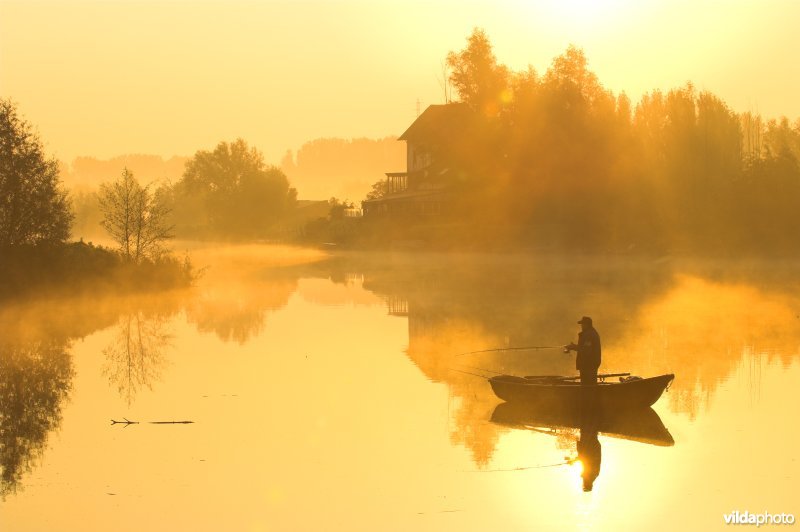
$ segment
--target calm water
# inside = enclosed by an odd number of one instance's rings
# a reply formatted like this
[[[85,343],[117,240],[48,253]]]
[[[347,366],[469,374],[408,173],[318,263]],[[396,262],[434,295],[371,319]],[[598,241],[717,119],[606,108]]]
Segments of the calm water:
[[[69,300],[7,303],[0,313],[0,524],[1,530],[471,530],[724,528],[723,514],[738,510],[798,513],[800,431],[796,421],[800,376],[800,284],[796,264],[734,263],[467,256],[348,255],[325,260],[316,252],[273,247],[195,249],[195,263],[209,267],[194,291],[117,299],[95,294]],[[603,372],[629,371],[646,376],[670,372],[678,377],[647,420],[650,431],[601,431],[602,461],[592,491],[584,492],[576,448],[580,429],[540,416],[503,412],[486,381],[472,374],[573,373],[574,358],[557,350],[515,351],[458,356],[462,352],[506,346],[561,345],[575,339],[579,316],[592,315],[604,342]],[[153,424],[149,421],[194,421],[190,424]],[[141,422],[111,425],[111,420]]]

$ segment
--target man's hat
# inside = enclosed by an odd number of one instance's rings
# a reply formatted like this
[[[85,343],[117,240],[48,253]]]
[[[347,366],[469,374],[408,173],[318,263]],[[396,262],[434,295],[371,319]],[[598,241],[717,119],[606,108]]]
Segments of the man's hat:
[[[581,324],[587,324],[591,325],[592,324],[592,320],[590,317],[584,316],[576,323]]]

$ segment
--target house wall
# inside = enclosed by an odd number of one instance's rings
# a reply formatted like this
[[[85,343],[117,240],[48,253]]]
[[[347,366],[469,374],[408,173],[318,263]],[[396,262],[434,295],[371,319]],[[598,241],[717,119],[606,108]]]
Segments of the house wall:
[[[407,141],[407,172],[410,173],[429,167],[432,162],[430,151],[424,146],[413,142]]]

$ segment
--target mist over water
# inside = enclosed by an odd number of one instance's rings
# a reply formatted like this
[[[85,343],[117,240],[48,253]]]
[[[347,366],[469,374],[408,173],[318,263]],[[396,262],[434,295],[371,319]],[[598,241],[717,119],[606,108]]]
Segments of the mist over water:
[[[797,504],[789,495],[799,470],[791,457],[800,435],[782,412],[798,375],[799,291],[794,262],[694,261],[551,256],[462,254],[340,253],[330,256],[315,250],[261,245],[219,246],[193,246],[193,258],[204,273],[194,288],[155,295],[70,297],[6,302],[0,313],[0,457],[3,524],[11,530],[85,530],[87,514],[93,529],[406,529],[483,528],[502,517],[510,530],[544,526],[580,527],[586,524],[671,529],[679,525],[717,527],[732,509],[791,511]],[[580,315],[591,315],[604,342],[602,372],[627,371],[642,377],[674,372],[676,379],[637,431],[601,426],[602,463],[591,496],[583,492],[576,447],[581,429],[543,419],[524,419],[501,409],[487,382],[474,374],[574,374],[574,358],[557,349],[460,354],[485,349],[520,346],[559,346],[574,340]],[[136,425],[110,425],[111,419],[137,421]],[[194,421],[190,424],[148,425],[162,421]]]

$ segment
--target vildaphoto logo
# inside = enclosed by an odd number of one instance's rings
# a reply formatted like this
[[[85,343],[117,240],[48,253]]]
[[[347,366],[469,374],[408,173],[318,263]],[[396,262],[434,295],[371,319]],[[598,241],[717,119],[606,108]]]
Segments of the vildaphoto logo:
[[[756,525],[757,527],[763,525],[793,525],[795,522],[795,515],[786,513],[772,514],[767,512],[759,513],[752,513],[748,511],[741,512],[736,511],[723,515],[725,524],[746,525]]]

